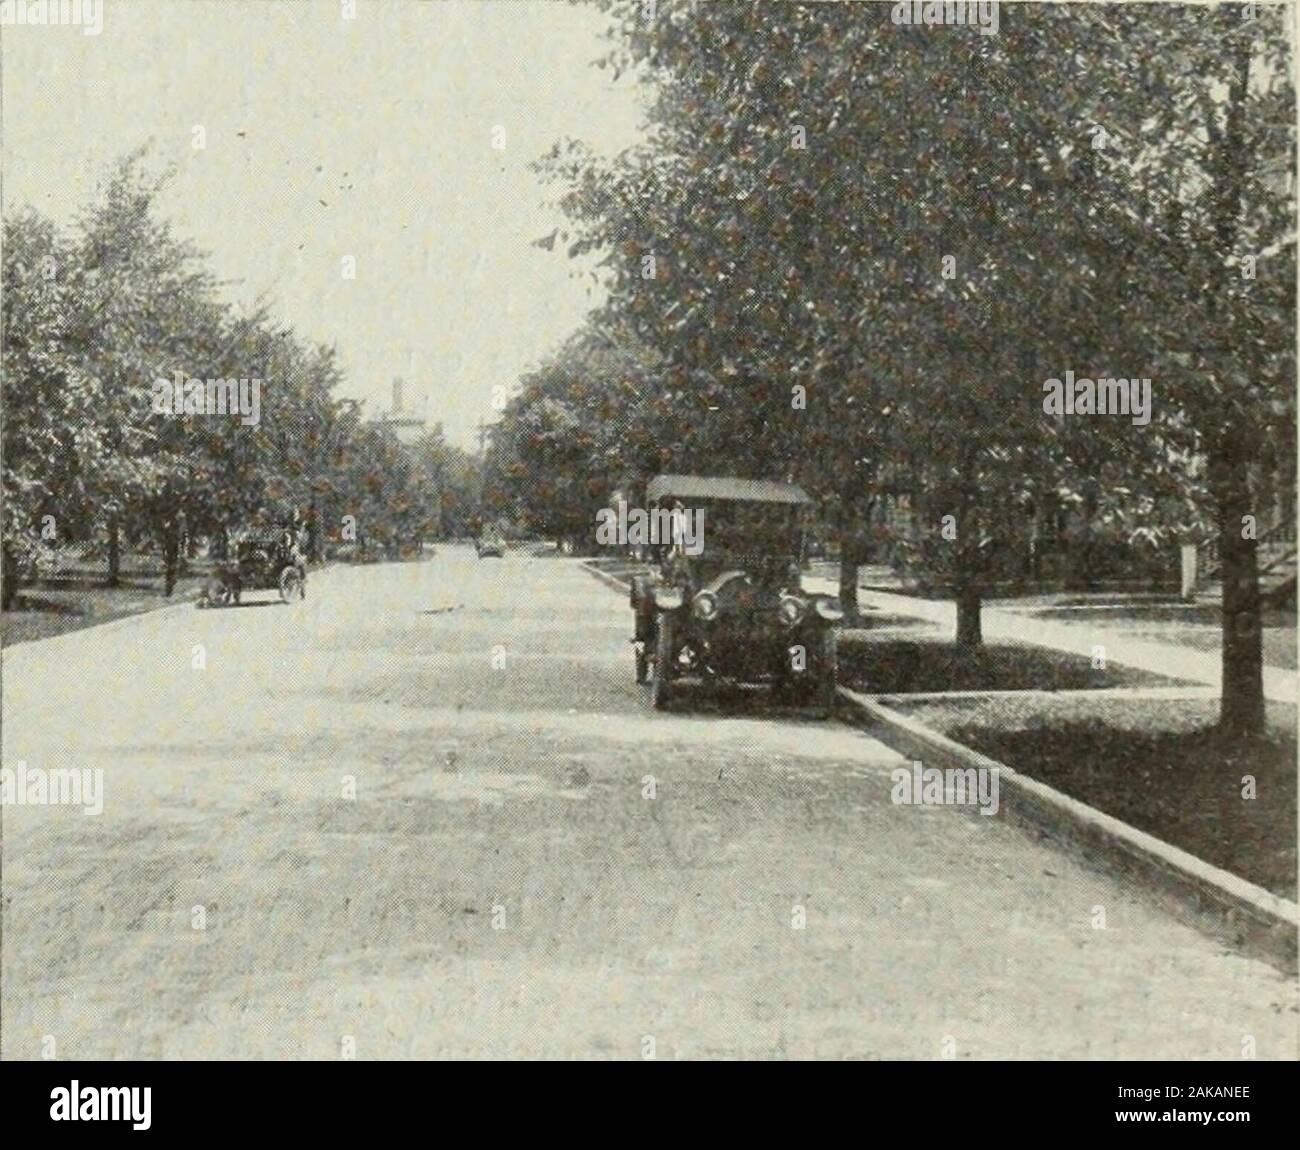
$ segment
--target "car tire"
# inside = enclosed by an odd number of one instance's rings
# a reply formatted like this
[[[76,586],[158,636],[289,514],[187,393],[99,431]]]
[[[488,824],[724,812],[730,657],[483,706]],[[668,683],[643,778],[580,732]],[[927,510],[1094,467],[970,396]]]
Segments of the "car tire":
[[[837,690],[838,665],[837,648],[837,631],[832,627],[826,627],[820,638],[817,665],[816,700],[817,708],[828,718],[833,716],[838,695]]]
[[[675,638],[675,622],[670,615],[661,614],[658,619],[655,655],[650,683],[652,706],[659,711],[667,708],[669,699]]]
[[[229,603],[231,598],[231,591],[225,582],[214,576],[209,581],[206,588],[206,598],[209,605],[217,607],[223,607]]]

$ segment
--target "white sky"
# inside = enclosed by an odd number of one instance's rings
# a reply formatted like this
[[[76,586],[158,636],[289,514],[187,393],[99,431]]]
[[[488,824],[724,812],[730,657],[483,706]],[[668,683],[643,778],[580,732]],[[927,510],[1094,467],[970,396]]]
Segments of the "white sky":
[[[73,219],[113,160],[151,137],[153,167],[178,166],[161,208],[180,233],[208,251],[232,298],[247,303],[266,290],[276,313],[308,338],[336,343],[348,378],[344,389],[374,411],[388,405],[393,375],[404,377],[408,408],[427,395],[428,411],[453,440],[472,447],[478,418],[492,419],[492,387],[509,386],[574,329],[599,298],[591,278],[557,246],[550,254],[529,245],[563,221],[527,165],[563,135],[573,136],[608,154],[637,140],[642,104],[634,84],[590,65],[603,49],[600,14],[556,0],[358,0],[356,20],[343,20],[341,0],[105,0],[102,34],[90,37],[73,28],[12,26],[1,29],[3,210],[28,202],[62,223]],[[357,280],[342,279],[341,258],[357,259]],[[506,132],[505,150],[492,149],[492,131],[499,124]],[[192,148],[194,125],[206,128],[206,149]]]

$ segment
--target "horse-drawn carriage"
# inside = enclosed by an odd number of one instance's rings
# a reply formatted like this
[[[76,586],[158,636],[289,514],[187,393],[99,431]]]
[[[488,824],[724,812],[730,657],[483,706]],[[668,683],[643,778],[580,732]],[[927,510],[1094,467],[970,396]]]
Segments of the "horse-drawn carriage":
[[[305,599],[306,567],[303,555],[293,532],[289,530],[260,530],[247,532],[234,541],[232,556],[218,562],[202,590],[197,604],[199,608],[240,603],[242,594],[247,591],[276,590],[284,603]]]

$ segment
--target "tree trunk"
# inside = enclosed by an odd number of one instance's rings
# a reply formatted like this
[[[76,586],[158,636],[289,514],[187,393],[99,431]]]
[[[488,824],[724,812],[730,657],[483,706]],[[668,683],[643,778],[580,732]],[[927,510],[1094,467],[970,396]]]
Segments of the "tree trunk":
[[[1081,591],[1090,592],[1096,588],[1096,540],[1094,527],[1098,500],[1096,488],[1091,484],[1087,484],[1081,511],[1082,518],[1077,543],[1078,552],[1075,582]]]
[[[840,491],[840,505],[839,539],[840,547],[839,586],[839,597],[846,619],[851,621],[858,618],[860,610],[858,579],[859,567],[863,554],[860,537],[862,520],[869,518],[874,501],[874,497],[864,504],[859,500],[855,475],[853,480]]]
[[[855,539],[851,531],[842,532],[840,544],[839,593],[840,601],[847,619],[855,619],[859,613],[858,582],[858,550]]]
[[[316,499],[313,498],[310,505],[306,525],[308,544],[307,548],[309,560],[314,563],[322,563],[323,557],[319,527],[319,512]]]
[[[1249,413],[1233,409],[1230,392],[1225,388],[1225,408],[1211,473],[1217,480],[1215,492],[1219,534],[1222,588],[1222,688],[1219,730],[1238,738],[1264,733],[1264,704],[1260,606],[1255,531],[1244,532],[1244,516],[1254,515],[1258,529],[1257,509],[1253,505],[1248,466],[1257,456]],[[1251,43],[1240,36],[1235,52],[1235,71],[1228,91],[1224,123],[1216,158],[1215,203],[1215,229],[1220,255],[1225,261],[1232,252],[1238,237],[1242,180],[1247,164],[1247,145],[1244,121],[1251,62]]]
[[[3,602],[0,609],[6,610],[10,609],[14,602],[17,594],[19,583],[19,564],[17,556],[11,547],[6,543],[2,548],[3,560],[3,567],[0,573],[0,587],[2,591]]]
[[[116,517],[111,517],[108,524],[108,572],[106,584],[109,588],[118,586],[120,581],[120,526]]]
[[[1042,516],[1041,507],[1036,503],[1033,509],[1029,530],[1025,568],[1027,580],[1037,585],[1041,580],[1041,560],[1040,539],[1042,531]]]
[[[1256,532],[1244,532],[1245,517],[1254,514],[1245,455],[1230,446],[1230,456],[1221,462],[1217,501],[1222,589],[1222,688],[1219,728],[1229,735],[1247,737],[1262,734],[1265,726],[1260,599],[1258,582],[1256,540],[1242,536]]]
[[[957,629],[956,640],[959,647],[968,649],[977,648],[982,645],[982,597],[978,583],[971,581],[958,586],[956,604],[957,614]]]
[[[174,522],[170,522],[163,527],[162,545],[164,565],[164,593],[166,597],[170,597],[176,585],[179,564],[180,542],[178,527]]]
[[[973,649],[982,646],[982,604],[981,581],[986,575],[986,555],[981,545],[981,528],[979,502],[974,480],[975,466],[973,453],[968,453],[963,457],[958,530],[955,579],[956,595],[956,642],[961,649]]]

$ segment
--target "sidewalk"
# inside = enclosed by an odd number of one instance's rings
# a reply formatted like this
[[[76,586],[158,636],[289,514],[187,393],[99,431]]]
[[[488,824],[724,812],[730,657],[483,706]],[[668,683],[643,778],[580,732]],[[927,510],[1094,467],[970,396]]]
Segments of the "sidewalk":
[[[1169,644],[1135,639],[1106,626],[1100,618],[1096,626],[1082,627],[1077,624],[1060,624],[1033,618],[1005,608],[985,607],[981,615],[984,639],[1030,644],[1091,657],[1095,646],[1102,646],[1108,661],[1220,689],[1222,685],[1221,657],[1218,652],[1211,654]],[[860,604],[937,623],[955,634],[957,608],[952,601],[928,600],[904,595],[860,590]],[[1295,704],[1300,700],[1300,676],[1294,671],[1265,665],[1263,673],[1265,698]],[[838,594],[838,585],[830,580],[806,577],[803,584],[809,591]]]

